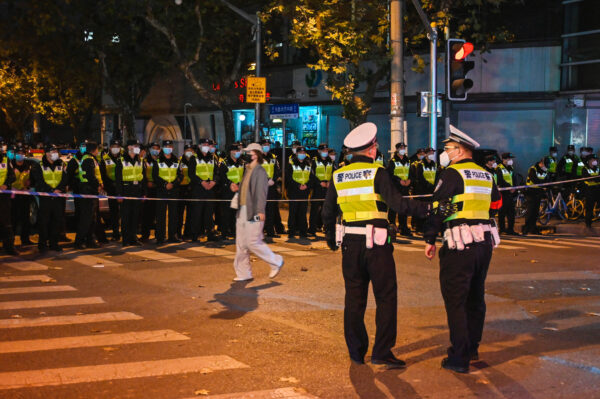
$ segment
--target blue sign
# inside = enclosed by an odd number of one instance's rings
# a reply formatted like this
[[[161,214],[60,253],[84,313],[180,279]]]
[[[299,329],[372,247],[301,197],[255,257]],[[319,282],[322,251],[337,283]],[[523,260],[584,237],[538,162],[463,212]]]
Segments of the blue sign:
[[[299,106],[296,102],[292,104],[274,104],[270,105],[270,119],[297,119],[299,115]]]

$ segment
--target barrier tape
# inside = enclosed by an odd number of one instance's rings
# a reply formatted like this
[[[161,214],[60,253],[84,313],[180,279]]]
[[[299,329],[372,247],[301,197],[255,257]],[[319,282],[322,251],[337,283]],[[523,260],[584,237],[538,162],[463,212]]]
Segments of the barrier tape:
[[[121,196],[97,195],[85,194],[63,193],[45,193],[32,191],[18,190],[0,190],[0,194],[9,194],[12,196],[20,195],[46,197],[55,198],[99,199],[127,200],[173,201],[198,202],[230,202],[230,199],[202,199],[170,198],[133,197]],[[558,185],[589,180],[600,179],[600,176],[589,177],[562,181],[543,183],[532,185],[525,185],[503,188],[499,188],[499,191],[503,191],[525,189]],[[266,202],[315,202],[324,201],[324,199],[283,199],[275,200],[271,199]],[[405,198],[425,198],[432,197],[434,194],[425,194],[423,195],[415,195],[405,196]]]

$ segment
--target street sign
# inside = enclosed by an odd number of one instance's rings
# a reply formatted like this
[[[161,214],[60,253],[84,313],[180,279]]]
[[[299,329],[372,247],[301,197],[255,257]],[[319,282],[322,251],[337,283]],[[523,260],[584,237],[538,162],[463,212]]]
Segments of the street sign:
[[[297,119],[299,115],[299,106],[296,102],[291,104],[274,104],[270,105],[270,119]]]
[[[246,103],[266,103],[266,77],[255,77],[247,76],[247,84]]]

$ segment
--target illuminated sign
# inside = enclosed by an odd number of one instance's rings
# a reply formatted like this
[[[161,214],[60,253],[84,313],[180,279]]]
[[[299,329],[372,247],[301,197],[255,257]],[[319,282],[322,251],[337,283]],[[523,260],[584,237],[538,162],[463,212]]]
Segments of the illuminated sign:
[[[266,77],[250,77],[250,75],[247,79],[246,96],[246,102],[251,103],[266,103]]]

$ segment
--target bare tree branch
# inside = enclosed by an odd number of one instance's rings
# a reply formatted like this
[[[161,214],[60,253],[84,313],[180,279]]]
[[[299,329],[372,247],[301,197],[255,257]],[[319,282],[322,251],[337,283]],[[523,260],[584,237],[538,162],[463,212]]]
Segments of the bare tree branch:
[[[145,18],[145,20],[149,23],[156,29],[163,34],[164,34],[170,43],[172,48],[178,59],[178,60],[182,60],[182,56],[178,46],[177,41],[174,34],[165,26],[158,21],[154,16],[150,4],[147,8],[147,12]]]

